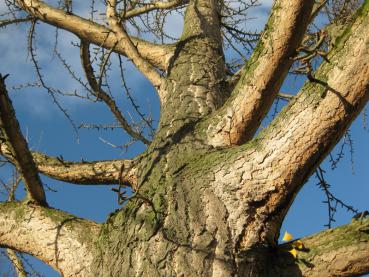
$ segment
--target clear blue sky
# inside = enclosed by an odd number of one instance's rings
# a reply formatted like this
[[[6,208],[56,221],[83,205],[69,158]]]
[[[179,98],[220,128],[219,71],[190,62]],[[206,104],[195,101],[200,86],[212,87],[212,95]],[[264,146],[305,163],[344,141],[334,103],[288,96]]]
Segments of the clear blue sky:
[[[2,58],[0,74],[10,73],[7,82],[19,121],[32,149],[56,156],[62,155],[66,160],[85,160],[131,158],[144,150],[143,144],[136,143],[126,151],[114,148],[103,142],[99,137],[116,145],[123,145],[130,140],[121,130],[109,131],[79,130],[79,139],[64,116],[53,103],[51,97],[41,88],[30,88],[23,91],[11,90],[12,86],[26,83],[35,80],[34,70],[29,61],[24,24],[21,28],[0,29],[0,47]],[[331,190],[337,197],[361,211],[369,209],[367,197],[369,193],[369,130],[364,128],[363,117],[361,114],[350,129],[354,147],[353,157],[351,157],[349,146],[345,148],[344,157],[335,170],[331,171],[329,162],[325,161],[321,166],[327,171],[326,179],[332,186]],[[58,192],[47,191],[47,198],[50,205],[77,215],[100,222],[104,221],[109,213],[118,208],[116,195],[110,190],[111,186],[78,186],[60,182],[43,177],[43,182]],[[313,175],[298,196],[284,223],[281,232],[287,230],[296,237],[301,237],[323,230],[328,219],[326,205],[322,203],[325,196],[316,185],[317,180]],[[37,41],[38,53],[37,58],[41,61],[45,79],[48,83],[66,90],[82,89],[79,85],[73,82],[52,53],[54,41],[54,31],[40,24],[36,29],[45,36]],[[104,105],[85,102],[75,98],[60,99],[60,103],[67,109],[77,125],[81,123],[114,123],[113,117]],[[134,71],[131,65],[127,64],[127,79],[135,98],[143,110],[149,110],[155,119],[159,119],[159,104],[154,92],[148,82],[138,73]],[[73,37],[61,31],[59,38],[61,51],[78,74],[82,76],[79,65],[79,49],[70,45],[70,40],[78,41]],[[127,117],[130,109],[122,94],[122,89],[119,81],[112,83],[112,90],[117,101]],[[352,215],[339,207],[332,227],[349,223]],[[290,77],[285,83],[282,92],[296,92],[303,82]],[[32,258],[30,260],[35,263],[35,267],[43,276],[59,276],[56,272]],[[261,25],[267,14],[269,8],[258,8],[254,14],[259,19],[253,21],[250,27],[255,28]],[[4,257],[0,257],[0,275],[4,274],[9,266],[1,266],[6,263]],[[5,168],[0,168],[0,177],[5,179],[9,177],[9,171]],[[173,32],[179,31],[180,23],[173,19]],[[112,71],[111,80],[119,80],[118,72]],[[20,189],[19,196],[23,193]],[[272,1],[264,1],[268,4]]]

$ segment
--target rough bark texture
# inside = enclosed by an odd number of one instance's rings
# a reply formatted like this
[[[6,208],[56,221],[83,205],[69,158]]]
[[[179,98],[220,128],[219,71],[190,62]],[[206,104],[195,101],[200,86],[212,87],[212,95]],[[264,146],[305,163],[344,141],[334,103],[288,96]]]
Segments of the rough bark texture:
[[[91,275],[90,267],[93,257],[93,243],[96,238],[99,231],[99,226],[91,221],[84,220],[60,211],[25,203],[11,202],[0,204],[0,224],[1,228],[0,233],[0,246],[18,250],[22,252],[30,253],[59,271],[65,276],[87,276]]]
[[[286,252],[291,249],[291,243],[279,247],[276,255],[277,273],[283,276],[344,276],[358,276],[368,272],[369,264],[369,220],[362,221],[354,221],[350,224],[333,230],[328,230],[300,240],[304,245],[302,250],[297,252],[297,259],[294,258]]]
[[[305,32],[308,23],[310,23],[310,15],[313,7],[314,1],[305,1],[301,0],[297,1],[280,0],[274,2],[271,15],[267,23],[266,27],[254,52],[243,71],[244,72],[233,91],[232,96],[224,107],[212,118],[207,131],[208,135],[208,140],[212,145],[217,146],[236,144],[241,144],[251,139],[260,125],[260,123],[270,108],[278,93],[284,79],[293,61],[293,58],[296,54],[296,49],[300,44]]]
[[[62,157],[52,157],[39,152],[32,152],[33,159],[39,172],[51,178],[66,182],[77,184],[117,184],[121,181],[125,181],[134,185],[137,183],[137,179],[135,165],[135,161],[131,160],[109,160],[92,162],[94,161],[87,161],[73,162],[64,160]],[[12,162],[14,162],[14,157],[12,157],[10,150],[4,143],[0,143],[0,153],[6,157]]]
[[[304,242],[309,251],[298,256],[307,262],[294,261],[291,256],[282,257],[284,252],[277,247],[280,225],[300,188],[336,143],[369,99],[369,2],[365,1],[342,35],[335,43],[335,47],[315,73],[316,80],[305,84],[300,92],[267,128],[251,139],[274,99],[291,63],[290,59],[301,40],[311,16],[313,1],[307,0],[292,1],[282,0],[275,1],[270,19],[258,47],[231,95],[226,87],[225,68],[221,30],[222,0],[192,0],[186,7],[184,33],[168,55],[167,48],[140,49],[141,42],[129,37],[118,20],[115,1],[111,1],[109,17],[115,33],[110,43],[115,44],[118,38],[131,39],[134,45],[122,46],[122,52],[132,57],[133,61],[158,89],[162,104],[160,123],[155,139],[144,153],[132,161],[110,161],[71,163],[34,152],[33,157],[39,171],[54,178],[75,183],[103,183],[129,181],[135,193],[125,207],[114,212],[102,226],[70,216],[58,211],[20,203],[0,204],[0,245],[33,254],[68,276],[318,276],[346,275],[369,272],[367,221],[307,238]],[[98,43],[105,27],[91,25],[81,19],[47,7],[40,1],[19,1],[24,9],[46,22],[74,32],[84,39]],[[168,75],[151,78],[153,65],[166,70]],[[164,63],[155,59],[157,51],[165,55]],[[2,146],[1,152],[11,160],[6,148]],[[160,77],[160,86],[155,82]]]

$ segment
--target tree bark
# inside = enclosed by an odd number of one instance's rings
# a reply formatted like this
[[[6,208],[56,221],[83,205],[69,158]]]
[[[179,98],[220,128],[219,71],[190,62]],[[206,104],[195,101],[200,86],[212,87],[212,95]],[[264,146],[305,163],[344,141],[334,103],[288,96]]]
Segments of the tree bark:
[[[347,225],[334,229],[327,230],[305,238],[302,238],[301,241],[304,245],[301,251],[297,251],[297,256],[296,260],[290,253],[286,252],[291,249],[291,243],[279,246],[276,259],[276,272],[282,276],[335,276],[339,277],[348,276],[358,276],[369,272],[369,219],[362,221],[354,221]]]
[[[99,231],[99,225],[91,221],[80,219],[66,213],[60,211],[31,204],[15,202],[6,202],[0,204],[0,247],[4,247],[31,254],[48,264],[58,271],[64,276],[87,276],[91,275],[90,267],[93,257],[94,242]]]

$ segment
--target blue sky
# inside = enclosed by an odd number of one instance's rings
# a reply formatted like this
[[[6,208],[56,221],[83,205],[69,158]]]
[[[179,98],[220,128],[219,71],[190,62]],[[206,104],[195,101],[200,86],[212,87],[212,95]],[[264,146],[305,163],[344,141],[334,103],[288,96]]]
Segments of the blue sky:
[[[79,130],[77,137],[69,122],[53,103],[52,99],[42,88],[28,88],[21,91],[11,88],[35,80],[35,75],[27,50],[26,38],[27,24],[14,28],[0,29],[0,47],[2,55],[0,66],[0,74],[10,74],[7,83],[23,132],[28,137],[30,148],[56,156],[62,155],[66,160],[126,159],[134,157],[145,149],[142,144],[136,143],[126,151],[114,148],[102,141],[104,140],[116,145],[122,145],[129,142],[129,138],[120,130],[111,131]],[[369,187],[367,183],[369,179],[369,130],[364,128],[363,117],[361,114],[350,129],[354,147],[353,158],[350,154],[350,148],[346,146],[343,158],[336,169],[332,171],[328,161],[323,162],[322,167],[327,171],[326,180],[331,184],[334,195],[361,211],[368,209]],[[116,196],[111,190],[111,186],[79,186],[68,184],[43,177],[45,183],[57,192],[47,191],[47,198],[50,205],[77,215],[100,222],[104,221],[109,213],[118,208]],[[281,229],[282,234],[286,229],[297,238],[323,230],[328,219],[326,205],[322,202],[326,197],[316,185],[318,181],[313,175],[297,197]],[[37,58],[41,63],[45,78],[48,83],[66,90],[81,90],[81,86],[71,80],[52,52],[54,43],[55,31],[40,23],[36,30],[44,36],[37,40]],[[114,123],[113,117],[103,104],[90,103],[74,98],[59,98],[60,102],[78,125],[82,123],[98,123],[105,124]],[[126,61],[126,76],[132,93],[143,111],[148,110],[157,121],[159,117],[159,104],[154,92],[149,83]],[[76,38],[64,32],[59,32],[60,51],[81,77],[83,76],[79,64],[79,49],[70,45],[70,40],[77,42]],[[114,96],[126,116],[135,116],[123,94],[121,85],[117,71],[112,71],[111,77]],[[261,28],[268,14],[271,1],[264,1],[265,6],[255,9],[251,17],[258,18],[249,22],[250,30]],[[352,215],[339,207],[332,227],[349,223]],[[282,91],[289,92],[296,92],[302,84],[302,80],[291,77],[285,81]],[[45,276],[59,276],[55,271],[31,258],[37,270]],[[172,17],[169,25],[173,34],[179,34],[181,22],[177,17]],[[5,179],[9,178],[10,170],[0,167],[0,178]],[[4,258],[0,256],[0,276],[7,267],[2,267]],[[20,189],[18,193],[20,197],[24,192]],[[354,171],[351,165],[354,160]]]

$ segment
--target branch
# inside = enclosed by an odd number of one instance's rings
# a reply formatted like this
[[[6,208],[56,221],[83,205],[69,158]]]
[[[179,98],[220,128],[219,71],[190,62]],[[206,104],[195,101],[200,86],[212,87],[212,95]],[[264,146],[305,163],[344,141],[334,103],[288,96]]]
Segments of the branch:
[[[367,31],[369,24],[369,1],[365,1],[362,7],[357,13],[355,19],[339,39],[336,46],[327,57],[330,62],[324,62],[316,72],[311,80],[307,81],[299,93],[267,128],[263,129],[253,143],[257,144],[259,150],[257,156],[263,161],[257,166],[265,170],[269,168],[278,175],[268,179],[264,185],[265,190],[273,188],[275,192],[269,194],[269,198],[265,204],[272,215],[270,219],[278,217],[281,222],[285,214],[291,205],[295,195],[317,167],[342,137],[351,123],[365,106],[369,99],[369,35]]]
[[[44,190],[31,154],[28,148],[27,143],[22,134],[10,99],[9,99],[5,85],[5,79],[0,74],[0,129],[3,136],[5,136],[5,143],[9,145],[11,155],[13,156],[13,160],[18,170],[22,175],[30,200],[31,200],[40,205],[47,205],[45,194]]]
[[[10,261],[11,261],[18,275],[18,277],[27,277],[27,272],[26,272],[23,264],[21,259],[18,256],[15,251],[11,249],[7,249],[6,251]]]
[[[225,105],[209,122],[208,135],[208,142],[214,146],[230,145],[235,144],[239,145],[251,139],[271,106],[293,61],[292,58],[295,54],[296,49],[300,44],[308,24],[314,1],[306,0],[291,1],[287,0],[277,0],[272,8],[272,12],[257,46],[252,56],[248,62],[239,81],[233,91],[230,99]]]
[[[115,102],[101,87],[101,82],[97,82],[96,77],[95,79],[94,73],[90,59],[89,44],[88,42],[81,41],[80,55],[83,68],[87,79],[90,86],[95,94],[96,98],[103,100],[109,108],[121,126],[130,136],[137,140],[143,141],[142,142],[147,145],[150,144],[150,141],[146,139],[143,135],[133,130],[130,125],[123,116]]]
[[[62,273],[65,276],[90,276],[89,268],[93,259],[92,255],[94,246],[94,242],[97,237],[100,228],[98,224],[87,220],[81,219],[61,211],[34,205],[16,202],[0,203],[0,247],[8,248],[30,254],[40,259]]]
[[[126,56],[131,59],[136,66],[148,79],[154,86],[154,87],[159,88],[162,82],[162,79],[160,75],[150,63],[146,59],[142,57],[134,43],[121,24],[122,24],[121,20],[118,15],[116,10],[117,0],[108,0],[107,3],[107,8],[106,13],[109,23],[109,25],[115,33],[117,37],[119,42],[123,45]],[[157,89],[158,92],[161,91]]]
[[[213,173],[214,179],[208,186],[219,192],[217,196],[225,202],[231,212],[232,218],[229,223],[229,228],[235,235],[239,249],[249,249],[265,240],[265,244],[273,244],[280,226],[296,195],[303,185],[344,134],[351,123],[357,116],[369,100],[369,34],[367,30],[369,23],[369,1],[365,1],[364,5],[358,12],[354,20],[339,39],[335,49],[327,56],[328,62],[323,62],[310,81],[306,82],[299,94],[295,96],[268,127],[262,130],[256,138],[248,143],[237,147],[225,148],[200,159],[208,161],[209,172],[202,164],[201,169],[204,175]]]
[[[17,0],[18,5],[25,11],[32,16],[41,20],[46,23],[73,33],[82,40],[88,41],[94,44],[111,50],[114,46],[114,51],[119,54],[126,55],[125,48],[126,50],[125,42],[118,39],[114,32],[104,26],[83,18],[52,7],[38,0]],[[143,58],[148,60],[152,64],[162,70],[166,70],[170,59],[174,52],[174,46],[170,45],[157,45],[131,36],[132,43],[136,46],[138,51]]]
[[[355,220],[350,224],[318,233],[308,237],[300,239],[306,249],[302,251],[297,251],[297,261],[287,252],[291,247],[291,243],[279,246],[280,251],[276,261],[278,270],[281,276],[334,276],[338,277],[351,276],[357,276],[369,273],[369,218],[361,222]]]
[[[33,152],[32,155],[39,172],[51,178],[70,183],[91,185],[92,184],[117,184],[121,182],[129,182],[133,187],[137,182],[135,162],[131,160],[112,160],[88,162],[84,161],[80,162],[74,162],[66,161],[61,157],[53,157],[37,152]],[[4,144],[0,144],[0,153],[6,157],[9,161],[14,162],[14,160],[9,151],[9,148]]]
[[[174,1],[165,2],[157,1],[157,2],[145,4],[141,7],[122,12],[122,17],[125,19],[130,19],[130,18],[144,14],[154,10],[168,10],[172,9],[177,8],[188,3],[190,1],[188,0],[172,0]]]
[[[310,18],[310,23],[313,22],[313,21],[325,5],[327,4],[328,0],[323,0],[319,1],[315,1],[315,2]]]
[[[25,22],[29,22],[33,20],[33,17],[28,17],[24,18],[11,19],[5,20],[0,20],[0,28],[5,27],[12,24],[17,24]]]

